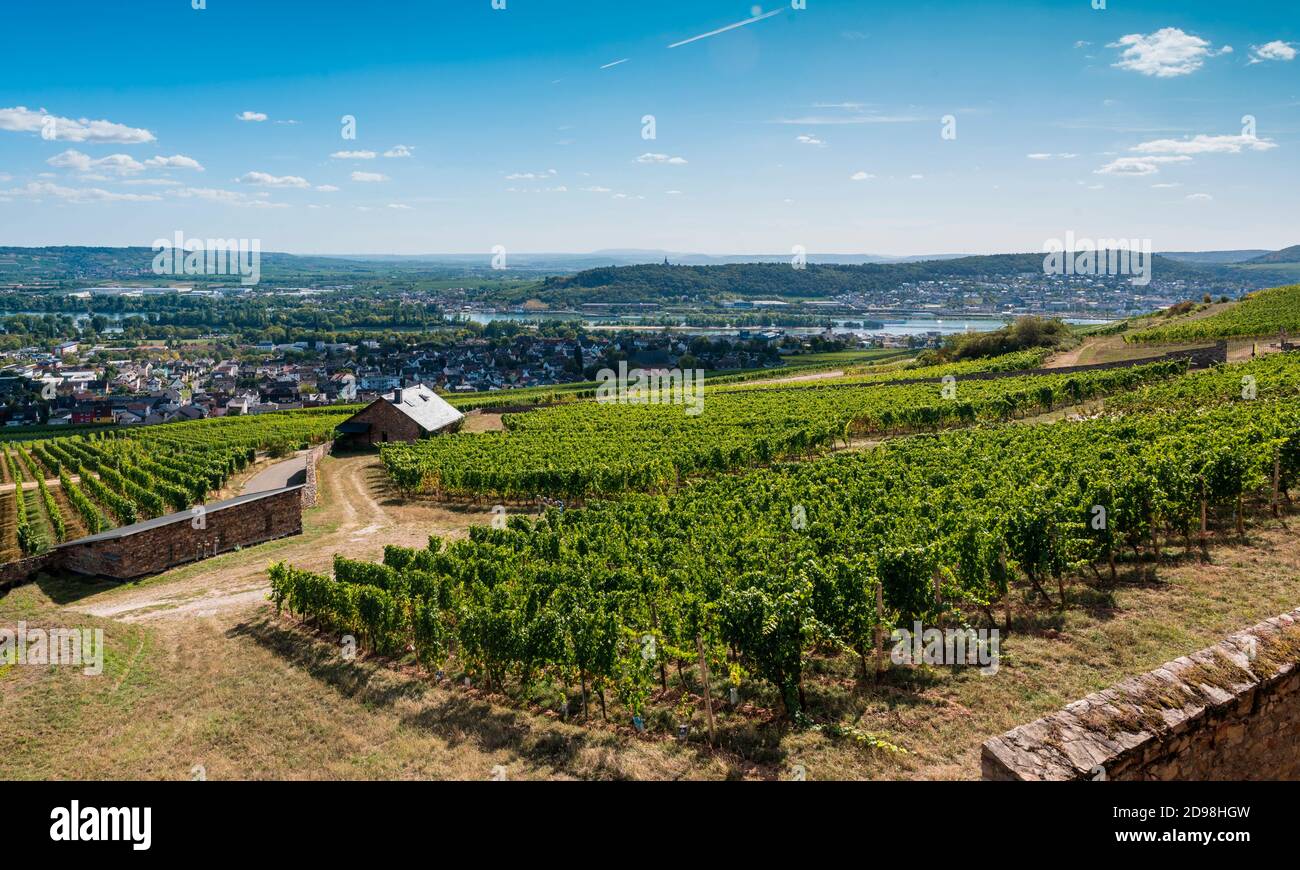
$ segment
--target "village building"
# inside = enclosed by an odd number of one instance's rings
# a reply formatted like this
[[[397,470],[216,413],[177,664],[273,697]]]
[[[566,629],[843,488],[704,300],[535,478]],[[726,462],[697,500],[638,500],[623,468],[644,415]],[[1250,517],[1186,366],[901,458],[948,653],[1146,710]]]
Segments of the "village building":
[[[396,441],[412,442],[431,435],[458,429],[465,416],[427,387],[421,384],[415,386],[399,387],[392,392],[381,396],[338,426],[336,444],[343,448],[363,448]]]

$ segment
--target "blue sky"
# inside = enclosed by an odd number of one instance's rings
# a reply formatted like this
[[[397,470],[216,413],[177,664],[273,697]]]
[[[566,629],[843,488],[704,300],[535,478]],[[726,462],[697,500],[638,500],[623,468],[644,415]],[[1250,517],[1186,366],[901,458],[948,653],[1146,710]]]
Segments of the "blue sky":
[[[1098,11],[1090,1],[881,3],[851,0],[765,2],[541,0],[435,0],[370,2],[210,0],[198,11],[187,1],[10,3],[4,14],[11,37],[0,60],[0,244],[148,244],[159,237],[258,238],[264,250],[342,253],[521,252],[648,248],[719,253],[864,252],[897,254],[1039,251],[1049,237],[1142,238],[1164,250],[1283,246],[1300,242],[1300,223],[1285,191],[1300,189],[1300,23],[1290,2],[1108,2]],[[356,118],[355,140],[342,138],[344,115]],[[955,118],[955,137],[944,138],[944,116]],[[646,115],[654,115],[655,139],[644,138]]]

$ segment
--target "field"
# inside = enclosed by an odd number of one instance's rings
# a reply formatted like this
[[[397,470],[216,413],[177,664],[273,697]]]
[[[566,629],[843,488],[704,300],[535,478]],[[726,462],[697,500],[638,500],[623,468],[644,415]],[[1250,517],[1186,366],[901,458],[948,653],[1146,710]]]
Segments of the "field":
[[[1225,307],[1211,316],[1150,327],[1131,335],[1131,341],[1148,342],[1176,341],[1277,336],[1281,329],[1293,333],[1300,330],[1300,284],[1253,292],[1238,304]]]
[[[230,477],[256,461],[258,453],[284,454],[326,438],[351,409],[329,408],[270,415],[222,418],[137,430],[99,430],[70,435],[0,442],[0,464],[4,469],[4,484],[0,484],[0,499],[5,505],[0,517],[0,559],[7,561],[39,553],[63,541],[185,509],[222,490]]]
[[[0,776],[190,778],[197,764],[208,777],[695,778],[976,778],[982,740],[1296,605],[1295,487],[1300,481],[1300,355],[1278,354],[1197,373],[1171,363],[1062,375],[1023,375],[1043,354],[925,369],[837,370],[816,379],[708,384],[698,417],[673,404],[604,404],[579,398],[496,420],[480,414],[458,434],[321,461],[320,506],[305,513],[303,534],[121,585],[46,575],[0,598],[0,622],[104,627],[108,646],[104,679],[56,669],[0,668],[13,713],[0,738]],[[139,511],[169,505],[235,486],[253,470],[249,460],[320,439],[343,413],[274,422],[176,425],[119,438],[80,437],[6,445],[0,530],[17,550],[23,524],[46,542],[94,523],[119,520],[111,498],[130,498]],[[987,668],[890,662],[890,632],[918,623],[1001,638],[971,647]],[[1129,329],[1087,337],[1075,356],[1123,338]]]

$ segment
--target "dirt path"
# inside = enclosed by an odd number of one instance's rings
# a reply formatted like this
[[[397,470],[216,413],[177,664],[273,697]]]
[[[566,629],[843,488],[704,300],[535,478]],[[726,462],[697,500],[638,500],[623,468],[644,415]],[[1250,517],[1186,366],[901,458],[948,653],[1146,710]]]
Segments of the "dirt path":
[[[320,462],[320,506],[304,511],[304,533],[180,567],[134,583],[108,587],[73,604],[72,608],[92,615],[129,622],[184,619],[190,617],[214,617],[233,625],[264,602],[269,588],[266,571],[270,563],[284,560],[304,569],[328,572],[335,553],[356,559],[380,560],[385,543],[418,548],[426,545],[430,534],[446,537],[464,537],[470,524],[486,524],[491,518],[490,507],[454,509],[428,502],[402,502],[390,491],[377,455],[341,457],[327,457]]]
[[[843,370],[831,370],[790,376],[740,382],[729,386],[748,386],[811,381],[841,377],[845,374]]]
[[[6,484],[0,484],[0,494],[10,493],[13,492],[16,486],[13,482]],[[45,479],[46,486],[50,488],[56,488],[61,486],[60,480],[57,477]],[[38,489],[38,484],[35,480],[27,481],[22,484],[24,490],[34,490]],[[76,483],[80,483],[80,475],[69,475],[71,482]]]
[[[306,451],[295,456],[263,468],[248,478],[240,487],[241,495],[278,489],[290,484],[295,476],[305,474],[306,464]]]

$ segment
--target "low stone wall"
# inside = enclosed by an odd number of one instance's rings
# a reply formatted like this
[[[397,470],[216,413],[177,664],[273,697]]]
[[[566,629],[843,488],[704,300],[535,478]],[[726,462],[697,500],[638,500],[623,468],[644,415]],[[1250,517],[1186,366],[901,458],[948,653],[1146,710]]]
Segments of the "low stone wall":
[[[1230,637],[1220,643],[1078,701],[1057,712],[987,741],[982,748],[982,777],[991,780],[1300,780],[1300,613],[1300,608]]]
[[[302,533],[300,489],[291,488],[207,512],[197,527],[188,511],[173,516],[170,522],[109,538],[62,545],[63,567],[81,574],[117,579],[129,579],[166,570],[177,565],[208,558],[230,550]]]
[[[981,381],[1041,375],[1067,375],[1075,373],[1134,367],[1173,360],[1189,359],[1189,369],[1200,369],[1227,362],[1228,346],[1227,341],[1219,341],[1213,346],[1174,351],[1157,356],[1126,360],[1052,368],[1038,368],[998,371],[973,372],[955,376],[957,381]],[[942,382],[940,377],[904,378],[883,381],[870,382],[869,386],[901,386]],[[809,388],[826,389],[861,389],[865,384],[855,383],[819,385],[809,381]],[[759,387],[745,390],[747,392],[781,388],[777,387],[765,388]]]
[[[25,583],[42,570],[52,570],[56,568],[60,555],[59,551],[53,550],[43,554],[26,558],[0,565],[0,591]]]
[[[306,455],[305,478],[301,492],[302,504],[304,508],[315,506],[317,502],[318,486],[318,464],[325,455],[332,453],[334,446],[334,440],[328,440],[308,451]]]

